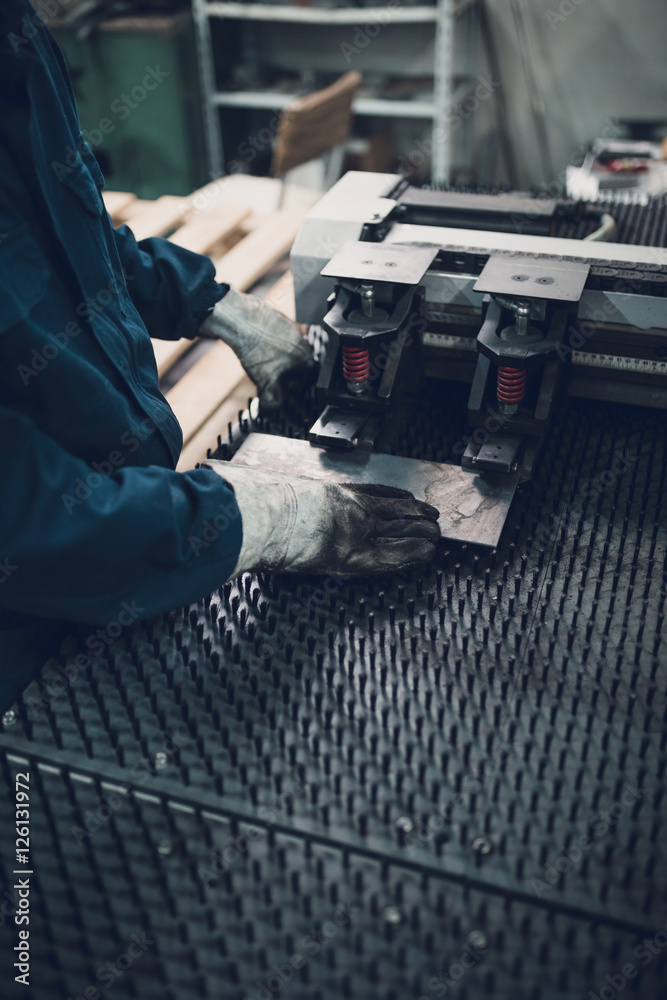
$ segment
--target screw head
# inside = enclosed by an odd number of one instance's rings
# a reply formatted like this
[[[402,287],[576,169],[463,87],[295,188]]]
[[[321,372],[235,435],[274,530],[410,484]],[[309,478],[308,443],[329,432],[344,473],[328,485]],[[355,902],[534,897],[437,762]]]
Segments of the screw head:
[[[537,283],[543,285],[550,285],[554,283],[553,277],[549,276],[545,276],[537,278]]]
[[[490,842],[485,837],[478,837],[473,840],[471,847],[473,851],[480,856],[485,856],[490,854],[493,848]]]
[[[473,948],[481,950],[486,949],[488,945],[488,939],[482,930],[473,930],[468,936],[467,941]]]
[[[409,817],[405,816],[400,816],[396,821],[395,825],[397,829],[400,833],[407,834],[411,833],[414,829],[414,823]]]
[[[17,716],[14,710],[9,710],[3,714],[2,719],[2,723],[4,727],[8,727],[14,725],[17,720]]]
[[[166,856],[172,853],[173,849],[173,845],[171,841],[167,839],[164,839],[158,843],[157,847],[157,851],[161,856]]]
[[[383,912],[383,918],[386,923],[393,925],[397,925],[401,923],[403,918],[401,911],[398,907],[393,905],[385,908]]]
[[[363,260],[361,263],[365,265],[370,265],[374,262],[371,260]]]
[[[154,766],[156,770],[160,770],[166,768],[168,761],[166,753],[162,751],[158,751],[155,755],[154,760]]]
[[[390,261],[386,262],[385,261],[385,266],[388,267],[395,267],[397,263]]]
[[[516,281],[521,282],[529,280],[528,275],[522,274],[512,275],[512,280]]]

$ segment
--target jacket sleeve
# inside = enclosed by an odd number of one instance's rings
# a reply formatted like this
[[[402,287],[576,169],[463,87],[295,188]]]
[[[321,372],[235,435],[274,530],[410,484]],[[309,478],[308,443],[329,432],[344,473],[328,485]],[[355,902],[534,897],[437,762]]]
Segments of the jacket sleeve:
[[[177,246],[162,238],[148,238],[137,242],[130,228],[124,225],[114,231],[116,246],[124,272],[131,277],[127,285],[129,293],[151,337],[170,340],[195,337],[201,324],[215,304],[225,295],[229,286],[215,283],[215,266],[209,258]]]
[[[116,619],[123,602],[134,603],[136,617],[148,617],[199,599],[220,586],[233,572],[241,547],[242,521],[232,488],[212,470],[200,469],[181,474],[158,466],[124,468],[107,477],[93,471],[85,462],[72,456],[24,415],[0,406],[0,457],[4,480],[0,496],[0,607],[7,611],[103,626]]]

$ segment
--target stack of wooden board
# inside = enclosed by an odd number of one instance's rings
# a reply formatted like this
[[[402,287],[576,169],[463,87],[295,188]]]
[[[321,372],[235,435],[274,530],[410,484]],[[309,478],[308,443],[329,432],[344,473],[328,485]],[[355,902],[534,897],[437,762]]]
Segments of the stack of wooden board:
[[[128,224],[138,240],[153,236],[164,236],[181,247],[210,256],[216,267],[216,278],[244,291],[252,290],[272,269],[285,261],[304,215],[318,197],[316,193],[303,189],[288,188],[289,196],[280,210],[273,208],[279,201],[280,182],[272,179],[233,175],[214,182],[186,197],[164,196],[154,201],[141,200],[126,192],[104,191],[104,200],[114,225]],[[221,342],[212,342],[204,354],[194,349],[192,340],[166,341],[153,339],[159,376],[168,385],[165,394],[182,427],[184,445],[178,468],[183,472],[205,459],[207,451],[254,394],[254,388],[231,349]],[[264,299],[291,318],[295,315],[292,275],[283,267],[284,273],[268,290]],[[174,384],[170,376],[177,362],[184,371]],[[188,351],[193,355],[193,365],[187,366]]]

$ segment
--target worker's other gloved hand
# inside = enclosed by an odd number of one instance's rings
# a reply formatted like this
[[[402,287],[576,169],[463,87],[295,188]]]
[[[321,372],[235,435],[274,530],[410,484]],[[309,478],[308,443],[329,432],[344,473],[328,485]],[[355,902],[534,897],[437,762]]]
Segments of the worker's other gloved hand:
[[[203,336],[219,338],[233,349],[246,372],[257,387],[261,409],[267,412],[280,407],[289,391],[301,392],[315,381],[318,369],[310,345],[301,334],[297,325],[256,297],[230,288],[201,326],[200,331]]]
[[[310,574],[365,575],[392,571],[433,560],[440,535],[437,509],[417,499],[407,491],[381,485],[338,484],[240,466],[229,462],[211,460],[206,463],[233,487],[241,513],[243,526],[243,542],[234,575],[254,569]]]

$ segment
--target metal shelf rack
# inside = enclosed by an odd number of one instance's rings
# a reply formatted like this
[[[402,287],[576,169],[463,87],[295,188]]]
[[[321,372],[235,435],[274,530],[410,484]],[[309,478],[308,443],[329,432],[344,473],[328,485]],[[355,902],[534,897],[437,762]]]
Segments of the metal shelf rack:
[[[279,90],[239,90],[224,92],[216,88],[214,47],[211,30],[211,19],[273,22],[327,26],[363,24],[387,15],[387,7],[351,7],[331,8],[238,2],[222,2],[218,0],[192,0],[201,83],[205,106],[204,117],[211,179],[224,173],[224,148],[219,108],[236,108],[281,110],[297,95]],[[453,78],[454,34],[457,18],[476,4],[476,0],[439,0],[433,5],[399,7],[392,9],[388,28],[433,22],[435,29],[433,77],[433,94],[425,99],[402,100],[360,95],[354,103],[355,115],[431,120],[432,178],[434,183],[448,183],[452,161],[451,135],[449,125],[453,107],[468,94],[469,84],[455,84]]]

